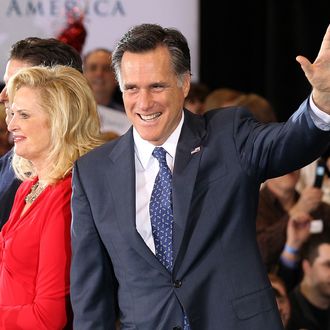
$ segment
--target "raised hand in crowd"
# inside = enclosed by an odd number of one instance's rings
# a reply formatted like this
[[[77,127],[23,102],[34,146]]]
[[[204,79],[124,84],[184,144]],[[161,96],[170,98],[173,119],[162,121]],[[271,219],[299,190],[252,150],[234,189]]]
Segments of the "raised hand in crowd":
[[[315,187],[309,186],[303,189],[300,195],[300,197],[294,206],[289,210],[289,214],[293,216],[298,213],[304,212],[305,213],[310,213],[316,210],[320,204],[322,200],[322,197],[323,193],[321,189]]]

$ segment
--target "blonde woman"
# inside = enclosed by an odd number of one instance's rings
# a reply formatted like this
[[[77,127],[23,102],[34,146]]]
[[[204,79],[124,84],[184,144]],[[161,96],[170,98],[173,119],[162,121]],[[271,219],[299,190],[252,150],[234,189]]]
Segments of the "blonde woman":
[[[52,68],[36,67],[21,69],[11,78],[7,86],[11,112],[8,128],[12,134],[15,147],[13,166],[16,174],[23,182],[17,191],[13,207],[8,221],[0,233],[1,264],[0,273],[0,329],[61,329],[71,327],[68,301],[69,291],[69,274],[71,253],[70,242],[70,233],[71,213],[70,209],[71,185],[71,170],[76,159],[102,143],[99,134],[99,122],[93,95],[83,75],[73,68],[62,66],[56,66]]]

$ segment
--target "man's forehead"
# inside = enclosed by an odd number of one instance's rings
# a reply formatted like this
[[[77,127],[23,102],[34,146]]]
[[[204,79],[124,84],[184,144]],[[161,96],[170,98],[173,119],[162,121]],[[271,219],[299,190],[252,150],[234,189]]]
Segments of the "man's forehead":
[[[318,251],[319,252],[318,255],[317,259],[322,262],[326,261],[330,261],[330,244],[329,244],[324,243],[319,246]]]
[[[11,76],[12,76],[20,69],[26,67],[30,67],[31,65],[30,63],[20,60],[12,59],[7,62],[6,69],[4,76],[4,82],[7,83]]]
[[[84,65],[98,64],[102,64],[101,65],[104,63],[108,64],[111,63],[111,54],[109,54],[103,51],[98,51],[94,53],[92,53],[85,58]]]

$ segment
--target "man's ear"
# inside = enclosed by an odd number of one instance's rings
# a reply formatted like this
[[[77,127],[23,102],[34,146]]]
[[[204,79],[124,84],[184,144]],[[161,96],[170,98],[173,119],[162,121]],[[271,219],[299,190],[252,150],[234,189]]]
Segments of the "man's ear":
[[[310,272],[311,266],[309,261],[305,259],[302,260],[302,265],[303,273],[308,276]]]
[[[188,94],[190,89],[190,85],[191,81],[190,73],[188,73],[184,75],[182,87],[183,88],[184,96],[185,98]]]

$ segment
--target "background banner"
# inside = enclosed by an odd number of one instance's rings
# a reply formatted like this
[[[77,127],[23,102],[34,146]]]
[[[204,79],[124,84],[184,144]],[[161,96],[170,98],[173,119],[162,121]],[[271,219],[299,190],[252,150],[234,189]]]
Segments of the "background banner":
[[[2,0],[0,16],[0,80],[2,81],[10,48],[13,43],[23,38],[33,36],[45,38],[56,37],[68,26],[68,15],[82,16],[82,21],[87,33],[86,41],[82,50],[82,55],[94,48],[99,47],[113,49],[116,42],[131,26],[142,23],[156,23],[166,27],[174,27],[180,30],[187,38],[191,51],[193,80],[198,80],[199,46],[199,27],[198,0],[90,0]]]

